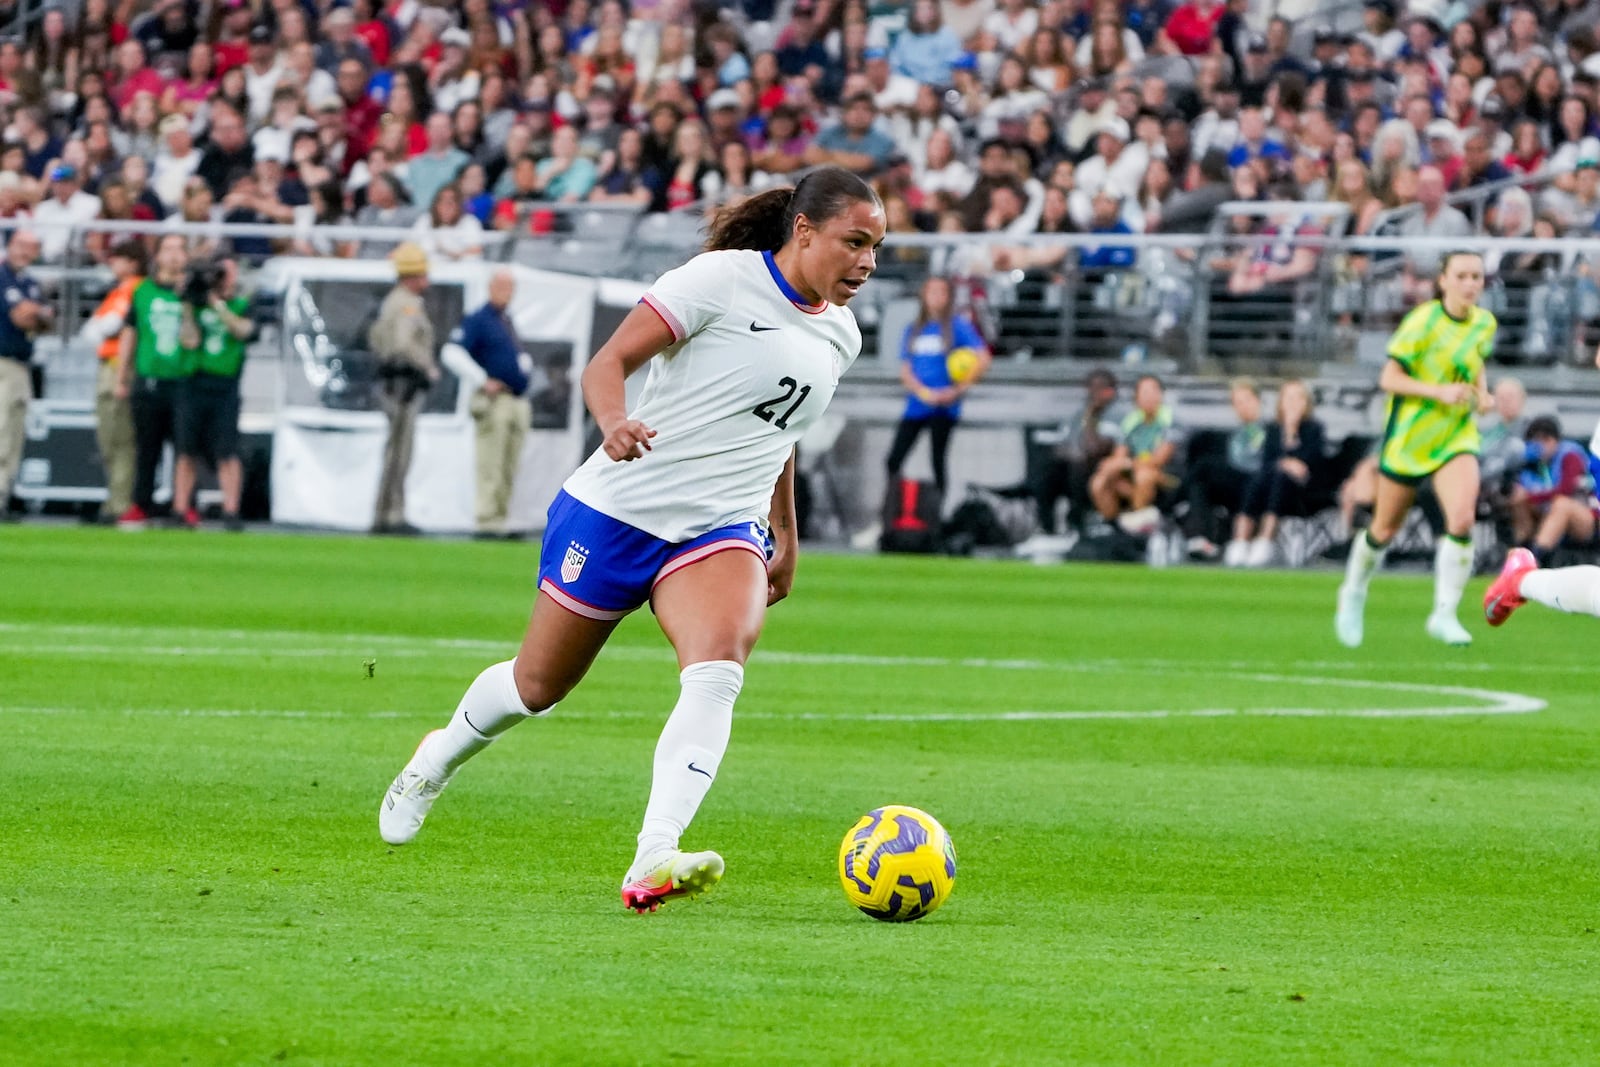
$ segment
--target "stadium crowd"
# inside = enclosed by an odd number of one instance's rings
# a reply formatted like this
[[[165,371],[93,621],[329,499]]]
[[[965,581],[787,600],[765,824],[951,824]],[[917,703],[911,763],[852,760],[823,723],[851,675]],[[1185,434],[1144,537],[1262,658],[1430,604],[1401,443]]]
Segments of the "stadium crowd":
[[[871,176],[886,198],[892,231],[1113,232],[1197,230],[1225,198],[1331,199],[1349,203],[1358,233],[1385,207],[1421,202],[1409,233],[1464,233],[1466,218],[1441,202],[1444,192],[1538,171],[1558,176],[1509,221],[1513,233],[1591,231],[1600,206],[1599,5],[1584,1],[1397,6],[1394,0],[1368,0],[1363,31],[1344,35],[1324,25],[1297,40],[1288,19],[1251,23],[1249,0],[914,0],[910,4],[845,0],[637,0],[446,3],[302,0],[86,0],[80,4],[10,5],[13,35],[0,42],[0,218],[271,221],[303,226],[294,242],[237,237],[226,250],[248,262],[279,250],[343,256],[357,249],[311,230],[317,221],[412,226],[423,249],[439,260],[480,255],[484,230],[552,226],[549,203],[623,203],[658,212],[743,195],[829,161]],[[1257,261],[1240,284],[1258,286],[1289,264]],[[45,231],[44,263],[67,254],[66,231]],[[104,261],[113,242],[95,239],[83,252]],[[190,253],[206,253],[217,238],[192,237]]]

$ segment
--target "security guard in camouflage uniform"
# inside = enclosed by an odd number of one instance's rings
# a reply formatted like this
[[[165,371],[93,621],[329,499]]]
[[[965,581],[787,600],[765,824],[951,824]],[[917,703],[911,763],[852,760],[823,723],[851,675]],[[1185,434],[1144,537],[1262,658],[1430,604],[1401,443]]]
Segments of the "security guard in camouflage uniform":
[[[429,262],[420,246],[406,241],[391,254],[399,280],[384,300],[377,318],[368,333],[369,349],[379,358],[380,400],[390,423],[378,493],[374,527],[376,533],[413,534],[418,531],[405,521],[404,481],[410,465],[416,418],[429,388],[439,377],[433,328],[421,295],[428,287]]]

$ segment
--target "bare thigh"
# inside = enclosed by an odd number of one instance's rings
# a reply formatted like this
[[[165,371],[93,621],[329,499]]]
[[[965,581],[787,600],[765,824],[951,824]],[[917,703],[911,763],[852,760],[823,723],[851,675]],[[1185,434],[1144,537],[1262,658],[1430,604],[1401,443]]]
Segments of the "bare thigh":
[[[737,548],[717,553],[671,574],[656,587],[651,601],[660,626],[677,653],[680,668],[711,660],[730,660],[743,664],[748,658],[760,634],[765,619],[768,584],[766,565],[755,553]]]
[[[515,679],[519,694],[530,711],[542,711],[564,698],[582,679],[620,620],[594,620],[572,613],[540,591],[515,663]]]

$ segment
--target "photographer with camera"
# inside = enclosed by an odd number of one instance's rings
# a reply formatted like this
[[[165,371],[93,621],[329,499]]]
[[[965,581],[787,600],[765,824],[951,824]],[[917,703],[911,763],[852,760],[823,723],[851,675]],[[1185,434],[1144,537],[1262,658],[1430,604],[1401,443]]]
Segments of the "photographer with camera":
[[[124,528],[142,528],[152,511],[157,469],[165,443],[172,442],[178,455],[174,476],[174,502],[189,501],[193,490],[193,467],[181,454],[181,445],[189,439],[187,381],[193,372],[193,356],[201,341],[193,312],[184,300],[189,262],[186,240],[180,233],[161,236],[156,250],[154,271],[134,291],[121,334],[115,397],[130,398],[135,432],[136,452],[133,503],[118,521]]]
[[[429,387],[440,378],[433,328],[422,297],[429,284],[427,255],[418,245],[406,241],[391,254],[398,282],[385,298],[367,337],[370,350],[377,356],[381,403],[390,423],[376,505],[374,533],[411,535],[419,532],[405,520],[404,481],[410,465],[416,418]]]
[[[186,278],[182,298],[198,329],[198,349],[188,356],[194,372],[188,381],[186,437],[178,440],[180,459],[190,473],[180,484],[190,492],[175,496],[173,509],[186,525],[197,528],[201,520],[191,500],[199,461],[207,461],[216,472],[223,499],[224,528],[234,533],[244,529],[239,512],[242,489],[242,466],[239,457],[240,376],[248,342],[255,328],[249,314],[251,300],[239,292],[237,261],[230,258],[194,264]]]

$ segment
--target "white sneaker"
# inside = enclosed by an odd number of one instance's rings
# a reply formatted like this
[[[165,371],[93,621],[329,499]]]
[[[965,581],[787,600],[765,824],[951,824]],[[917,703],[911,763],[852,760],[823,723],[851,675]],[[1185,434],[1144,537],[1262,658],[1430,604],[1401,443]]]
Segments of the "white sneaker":
[[[1455,615],[1436,612],[1427,617],[1426,630],[1428,635],[1448,645],[1456,647],[1466,647],[1472,643],[1472,636],[1461,624]]]
[[[1272,542],[1263,538],[1258,538],[1249,543],[1244,565],[1251,568],[1263,568],[1268,566],[1272,561],[1275,546]]]
[[[1341,644],[1352,649],[1360,647],[1364,636],[1364,617],[1365,593],[1348,590],[1342,583],[1339,590],[1335,622],[1336,635]]]
[[[413,756],[388,789],[380,805],[379,814],[380,835],[385,842],[395,845],[407,844],[415,838],[434,802],[450,779],[436,780],[428,777],[419,767],[419,754],[428,741],[440,731],[434,731],[426,735]]]
[[[1236,568],[1244,565],[1249,549],[1250,542],[1235,539],[1228,542],[1223,553],[1223,566],[1230,568]]]
[[[685,853],[679,850],[671,850],[649,860],[640,868],[638,874],[630,873],[620,892],[625,906],[641,914],[655,911],[666,900],[697,895],[709,890],[719,882],[725,870],[725,863],[720,855],[711,851]]]
[[[1160,510],[1151,506],[1125,512],[1118,516],[1117,523],[1123,531],[1134,537],[1149,536],[1158,528],[1161,518]]]

